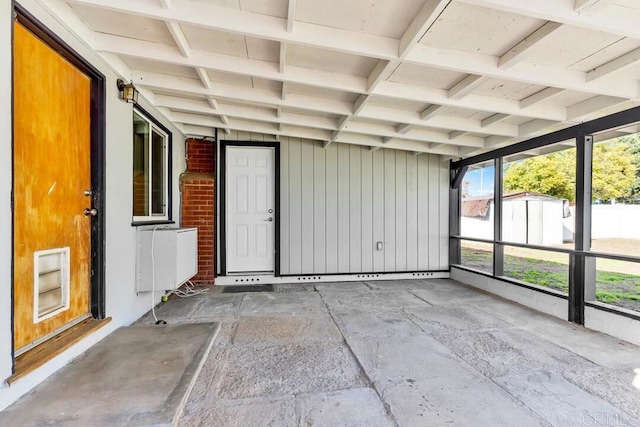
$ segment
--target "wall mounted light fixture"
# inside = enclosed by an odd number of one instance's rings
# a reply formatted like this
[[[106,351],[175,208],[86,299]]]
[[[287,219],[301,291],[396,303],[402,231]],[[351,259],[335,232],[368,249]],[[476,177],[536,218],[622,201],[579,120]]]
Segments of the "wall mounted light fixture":
[[[123,79],[117,79],[117,86],[120,92],[121,98],[124,102],[136,104],[138,103],[138,91],[131,81],[128,85]]]

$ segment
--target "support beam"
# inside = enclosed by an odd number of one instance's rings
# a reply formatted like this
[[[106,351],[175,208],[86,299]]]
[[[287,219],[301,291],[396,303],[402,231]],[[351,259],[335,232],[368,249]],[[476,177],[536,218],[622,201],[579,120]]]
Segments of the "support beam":
[[[453,131],[448,134],[449,139],[452,140],[458,138],[467,134],[467,132],[461,131]]]
[[[295,16],[296,12],[297,0],[289,0],[288,4],[287,21],[287,31],[288,33],[292,33],[294,29]]]
[[[502,241],[503,239],[502,233],[503,203],[503,176],[504,172],[503,163],[503,158],[501,157],[494,160],[494,203],[493,207],[494,211],[494,230],[493,241]],[[504,245],[494,243],[493,252],[493,275],[498,277],[504,275]]]
[[[628,99],[608,96],[596,96],[575,104],[567,108],[567,120],[575,120],[602,109],[609,108],[629,101]]]
[[[397,60],[399,40],[392,38],[312,24],[300,21],[295,21],[295,31],[288,32],[288,18],[269,16],[206,3],[183,0],[172,0],[173,7],[170,12],[159,5],[154,5],[146,1],[116,0],[70,0],[71,3],[115,11],[165,21],[171,20],[194,26],[281,42],[294,43],[335,51],[382,59]]]
[[[171,0],[159,0],[162,7],[166,9],[170,9],[172,8],[172,4]]]
[[[520,107],[525,108],[529,107],[537,103],[550,99],[566,91],[564,89],[552,87],[548,87],[520,101]]]
[[[616,0],[575,0],[575,12],[580,13],[596,13],[601,10],[612,4]]]
[[[633,13],[627,13],[625,8],[616,8],[619,10],[603,10],[601,15],[582,14],[577,13],[570,0],[534,0],[456,0],[462,3],[489,8],[533,18],[556,22],[590,30],[605,32],[624,37],[640,39],[640,28],[637,21],[637,15]],[[599,5],[600,9],[615,0],[605,0]]]
[[[436,20],[449,4],[451,0],[427,0],[419,11],[415,16],[408,28],[404,32],[400,39],[398,55],[402,59],[406,54],[408,50],[412,48],[414,44],[418,42],[429,29],[434,24]]]
[[[468,169],[468,166],[464,166],[454,171],[454,175],[452,177],[450,185],[451,189],[459,189],[461,184],[462,184],[464,177]]]
[[[100,52],[106,52],[148,60],[183,66],[208,69],[246,76],[278,81],[283,81],[335,90],[362,93],[366,93],[366,78],[358,76],[315,70],[311,73],[309,69],[300,67],[288,66],[286,74],[279,73],[280,62],[272,62],[215,53],[192,49],[188,58],[176,52],[175,46],[105,34],[95,34],[95,49]]]
[[[519,126],[519,137],[524,138],[532,136],[558,123],[559,122],[539,119],[535,119],[528,122],[524,123]]]
[[[287,90],[287,83],[285,82],[283,82],[281,88],[281,98],[284,102],[286,100]]]
[[[592,81],[608,75],[615,72],[620,71],[630,66],[640,62],[640,48],[638,48],[604,64],[587,73],[587,81]]]
[[[373,152],[377,151],[383,147],[380,146],[371,146],[370,148],[369,146],[369,151],[372,152]]]
[[[203,85],[206,89],[212,89],[212,84],[207,72],[204,68],[199,67],[195,69]]]
[[[450,99],[457,100],[462,98],[468,94],[485,81],[486,77],[478,75],[470,74],[451,88],[448,91],[448,96]]]
[[[525,58],[537,44],[555,32],[562,27],[562,24],[555,22],[547,22],[523,40],[500,57],[498,64],[499,68],[506,70],[512,67]]]
[[[328,140],[323,143],[323,149],[326,149],[331,145],[332,141],[333,140]]]
[[[188,42],[184,33],[178,23],[172,22],[165,22],[166,25],[171,35],[180,51],[185,58],[189,58],[191,54],[191,48]]]
[[[356,100],[354,103],[353,114],[354,115],[359,115],[359,114],[362,110],[366,104],[370,97],[367,95],[360,95]]]
[[[396,132],[401,134],[405,134],[412,130],[414,127],[414,125],[408,124],[399,124],[396,128]]]
[[[382,139],[382,143],[385,144],[389,142],[394,138],[391,137],[383,137]]]
[[[442,108],[445,108],[441,105],[435,105],[435,104],[428,107],[420,113],[420,119],[425,121],[431,118],[437,114]]]
[[[593,136],[589,135],[580,135],[576,140],[576,194],[575,217],[575,251],[589,251],[591,247],[591,236],[592,214],[591,210],[592,200],[592,185]],[[569,305],[568,320],[584,325],[584,314],[585,300],[591,301],[595,300],[595,258],[577,254],[570,256]]]
[[[418,157],[419,155],[424,154],[423,152],[413,151],[415,152],[411,152],[410,155],[414,157]]]
[[[486,127],[504,120],[510,117],[510,115],[497,113],[481,121],[481,125],[482,127]]]
[[[286,65],[286,47],[287,49],[286,43],[282,42],[280,43],[279,62],[279,71],[282,75],[283,74],[285,73]]]

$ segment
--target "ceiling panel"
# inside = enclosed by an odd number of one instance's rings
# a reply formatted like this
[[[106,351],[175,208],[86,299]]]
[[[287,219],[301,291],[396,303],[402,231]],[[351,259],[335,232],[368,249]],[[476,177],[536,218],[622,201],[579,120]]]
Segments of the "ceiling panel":
[[[521,100],[542,90],[546,87],[527,83],[513,81],[498,79],[487,79],[487,80],[474,89],[473,92],[475,94],[495,97],[516,100]]]
[[[371,72],[377,63],[377,59],[337,52],[305,46],[295,45],[287,45],[286,60],[287,64],[305,68],[316,69],[331,72],[361,76],[368,76]]]
[[[452,2],[420,41],[420,43],[431,46],[489,55],[500,56],[545,23],[545,21],[504,12],[500,12],[487,8]]]
[[[389,79],[389,81],[428,87],[439,89],[447,89],[451,87],[459,81],[463,79],[467,74],[410,64],[403,63],[397,68]]]
[[[148,41],[173,45],[174,41],[165,24],[163,21],[112,11],[99,9],[73,4],[71,6],[74,11],[89,28],[97,32],[102,33],[122,36],[138,40]]]
[[[305,22],[319,25],[399,39],[414,17],[423,5],[425,0],[347,0],[297,0],[296,19]]]

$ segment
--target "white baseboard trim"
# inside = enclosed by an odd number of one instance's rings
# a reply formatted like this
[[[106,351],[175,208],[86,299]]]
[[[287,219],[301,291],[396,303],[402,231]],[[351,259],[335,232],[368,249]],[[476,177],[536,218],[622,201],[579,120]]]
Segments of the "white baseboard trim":
[[[276,277],[272,275],[247,275],[219,276],[215,278],[215,285],[229,286],[238,285],[286,284],[301,283],[353,282],[360,281],[393,280],[397,280],[450,278],[449,272],[412,272],[410,273],[372,273],[329,275],[312,275],[284,276]]]

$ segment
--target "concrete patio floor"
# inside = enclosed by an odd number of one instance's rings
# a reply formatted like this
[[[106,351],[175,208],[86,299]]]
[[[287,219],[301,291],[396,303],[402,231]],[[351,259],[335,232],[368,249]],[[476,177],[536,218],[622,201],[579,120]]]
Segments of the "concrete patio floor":
[[[191,426],[431,426],[447,425],[504,426],[595,426],[640,425],[640,391],[632,385],[635,368],[640,368],[640,348],[635,346],[528,309],[449,280],[409,280],[275,286],[275,292],[247,293],[221,293],[218,287],[205,295],[171,300],[157,309],[158,316],[171,324],[214,320],[223,325],[186,405],[180,425]],[[149,315],[139,323],[151,322]]]

